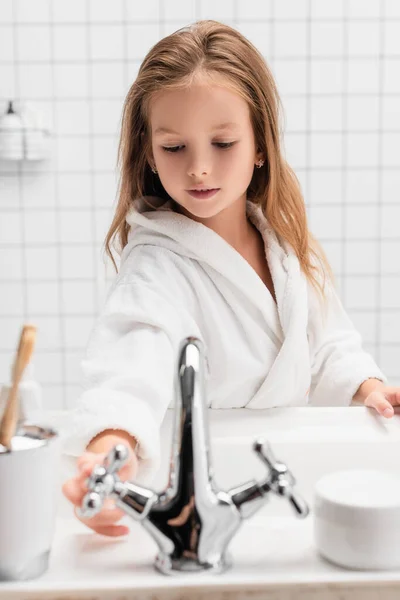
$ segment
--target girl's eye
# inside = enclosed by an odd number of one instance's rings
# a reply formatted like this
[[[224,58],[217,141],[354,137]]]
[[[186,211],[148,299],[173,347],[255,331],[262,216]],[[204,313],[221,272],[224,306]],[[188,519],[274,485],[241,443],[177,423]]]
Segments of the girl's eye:
[[[164,151],[174,153],[179,151],[184,146],[175,146],[171,147],[162,147]],[[220,148],[225,149],[229,148],[233,146],[235,142],[231,142],[227,143],[216,143],[214,144]]]

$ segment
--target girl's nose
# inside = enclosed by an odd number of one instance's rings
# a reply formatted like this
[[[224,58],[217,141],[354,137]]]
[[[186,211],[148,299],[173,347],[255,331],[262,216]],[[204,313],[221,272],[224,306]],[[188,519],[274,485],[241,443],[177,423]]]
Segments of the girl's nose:
[[[187,172],[190,177],[195,178],[201,179],[208,175],[210,171],[210,159],[207,157],[198,156],[193,158],[189,163],[188,167]]]

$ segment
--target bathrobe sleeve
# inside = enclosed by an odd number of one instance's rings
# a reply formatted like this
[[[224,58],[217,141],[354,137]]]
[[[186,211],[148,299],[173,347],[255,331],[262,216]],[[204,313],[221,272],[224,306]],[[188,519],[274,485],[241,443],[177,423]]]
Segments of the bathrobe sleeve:
[[[361,384],[369,378],[375,378],[387,383],[386,377],[376,364],[372,356],[363,349],[361,336],[354,326],[346,312],[339,297],[332,284],[327,284],[325,314],[321,309],[315,290],[309,286],[309,310],[308,333],[310,352],[311,371],[310,404],[318,406],[346,406],[351,404],[354,395]]]
[[[81,364],[84,377],[85,388],[78,400],[77,407],[70,412],[64,451],[68,454],[79,456],[93,437],[104,429],[121,429],[127,431],[138,440],[139,470],[148,469],[153,472],[159,462],[159,429],[166,410],[173,400],[175,366],[180,342],[188,335],[199,335],[195,324],[183,307],[176,307],[170,299],[162,296],[145,283],[118,283],[108,296],[103,312],[98,318],[90,336],[84,359]]]

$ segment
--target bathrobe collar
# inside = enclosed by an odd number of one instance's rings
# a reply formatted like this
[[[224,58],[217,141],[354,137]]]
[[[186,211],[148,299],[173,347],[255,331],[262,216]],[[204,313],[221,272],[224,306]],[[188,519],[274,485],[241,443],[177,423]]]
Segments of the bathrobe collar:
[[[151,195],[136,200],[126,219],[131,228],[128,235],[128,242],[121,255],[121,265],[134,246],[145,244],[154,244],[206,264],[222,275],[241,291],[248,300],[258,308],[265,319],[266,326],[271,329],[280,346],[279,353],[266,379],[248,406],[255,407],[265,394],[275,388],[282,395],[282,381],[290,379],[293,384],[303,377],[301,371],[308,372],[304,367],[304,354],[308,355],[308,343],[306,335],[308,308],[306,282],[297,258],[292,248],[284,242],[280,244],[275,233],[268,223],[260,207],[247,200],[246,208],[248,217],[261,233],[276,295],[276,304],[268,289],[248,262],[228,243],[214,231],[202,224],[174,211],[171,202]],[[273,314],[278,309],[280,326]],[[288,405],[288,397],[282,397],[282,404]],[[296,369],[296,375],[293,379],[290,372]],[[295,358],[299,352],[302,360]],[[292,384],[288,386],[293,394]],[[278,399],[276,405],[280,404]]]
[[[173,210],[171,201],[166,201],[157,197],[148,196],[136,200],[126,219],[131,228],[128,237],[128,244],[121,257],[121,262],[135,245],[155,243],[168,248],[177,253],[207,264],[229,280],[253,303],[265,314],[276,309],[275,303],[268,289],[248,262],[227,242],[210,228]],[[273,280],[282,327],[285,330],[286,315],[280,312],[284,298],[290,257],[290,253],[281,246],[262,212],[261,208],[248,201],[246,207],[249,218],[258,229],[263,237],[268,262]],[[277,330],[275,334],[282,339],[282,334]],[[150,205],[156,207],[151,210]]]

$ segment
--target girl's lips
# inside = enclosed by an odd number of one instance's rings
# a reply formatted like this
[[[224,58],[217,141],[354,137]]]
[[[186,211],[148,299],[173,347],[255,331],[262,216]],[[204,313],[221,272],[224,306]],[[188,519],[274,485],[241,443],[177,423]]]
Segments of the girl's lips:
[[[214,188],[216,189],[212,189],[205,191],[187,190],[190,195],[198,199],[205,199],[209,198],[213,196],[218,192],[220,188]]]

